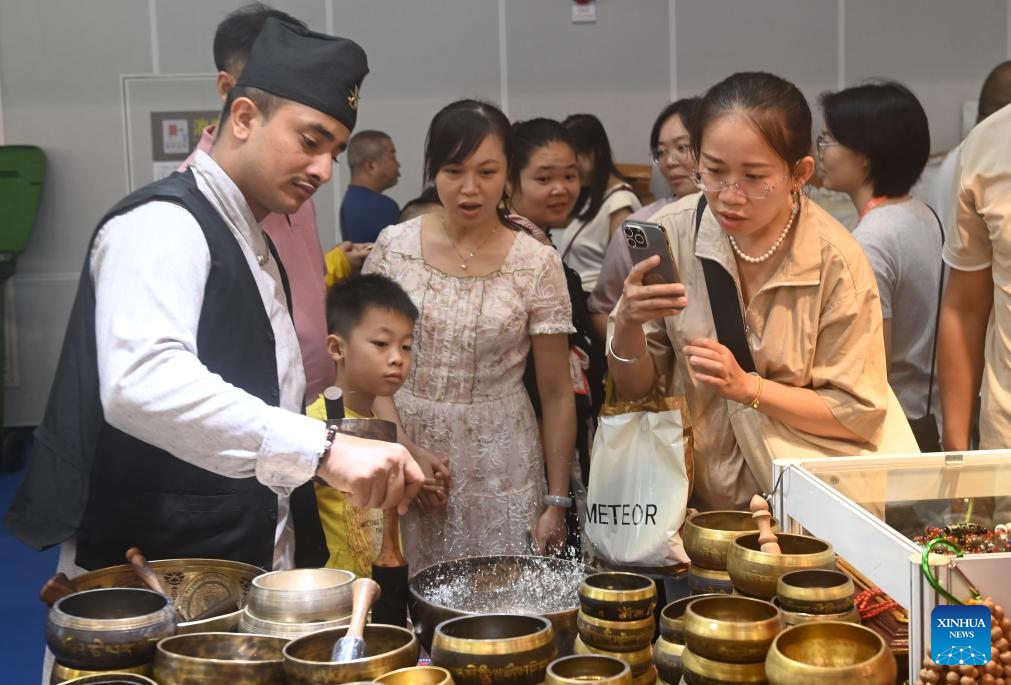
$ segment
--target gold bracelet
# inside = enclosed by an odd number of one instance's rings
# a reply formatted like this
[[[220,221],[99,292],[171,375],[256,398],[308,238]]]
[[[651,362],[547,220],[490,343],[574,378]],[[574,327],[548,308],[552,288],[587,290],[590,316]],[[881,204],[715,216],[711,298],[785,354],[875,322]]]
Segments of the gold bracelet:
[[[758,386],[756,394],[748,403],[752,409],[758,410],[764,385],[764,378],[756,372],[749,372],[750,375],[755,375],[758,379]]]

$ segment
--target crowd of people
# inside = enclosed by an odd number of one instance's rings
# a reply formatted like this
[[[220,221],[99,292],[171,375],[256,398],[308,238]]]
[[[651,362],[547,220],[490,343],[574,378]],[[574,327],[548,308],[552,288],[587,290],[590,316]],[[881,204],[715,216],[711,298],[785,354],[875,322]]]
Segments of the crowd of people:
[[[561,552],[572,541],[573,483],[585,478],[606,375],[622,399],[641,398],[658,390],[685,396],[694,434],[694,508],[742,509],[754,494],[770,491],[774,456],[901,453],[970,447],[973,404],[982,383],[981,447],[1011,446],[1009,243],[1011,108],[999,109],[973,131],[957,153],[946,208],[933,209],[911,195],[931,153],[928,119],[917,97],[903,84],[879,80],[821,96],[817,140],[815,114],[796,85],[768,72],[736,72],[697,96],[663,105],[644,143],[670,194],[644,206],[616,162],[603,123],[592,113],[512,122],[492,103],[470,100],[450,102],[432,118],[424,146],[424,191],[402,208],[382,193],[397,183],[400,167],[391,135],[370,129],[351,136],[367,66],[364,51],[351,41],[314,33],[289,15],[255,4],[228,15],[214,39],[223,112],[182,171],[121,201],[98,225],[87,257],[52,395],[26,481],[6,521],[19,536],[38,547],[65,542],[64,570],[117,564],[126,548],[139,544],[150,557],[224,557],[272,568],[327,563],[367,574],[381,508],[400,508],[406,557],[414,569],[459,556]],[[660,257],[633,264],[620,226],[629,218],[659,223],[665,233],[681,282],[656,284],[645,277]],[[311,197],[344,151],[352,174],[339,216],[345,243],[323,252]],[[386,418],[397,423],[400,445],[354,439],[327,428],[320,392],[333,383],[342,387],[349,416]],[[861,218],[852,233],[804,193],[817,175],[820,185],[849,195]],[[989,78],[1008,82],[1006,62]]]

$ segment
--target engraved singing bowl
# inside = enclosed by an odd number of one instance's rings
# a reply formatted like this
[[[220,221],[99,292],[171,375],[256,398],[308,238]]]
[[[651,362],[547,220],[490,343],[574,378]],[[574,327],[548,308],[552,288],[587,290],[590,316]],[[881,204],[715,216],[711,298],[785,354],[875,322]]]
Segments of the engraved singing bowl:
[[[640,650],[621,652],[601,649],[588,646],[578,635],[574,642],[574,653],[581,655],[594,655],[607,656],[624,662],[630,666],[633,679],[651,669],[653,661],[653,646],[648,644]]]
[[[698,599],[721,596],[720,592],[700,595],[694,595],[676,600],[664,606],[659,617],[659,629],[661,637],[670,643],[684,644],[683,630],[684,624],[684,614],[688,604]]]
[[[599,655],[573,655],[554,660],[548,666],[545,679],[545,685],[578,685],[586,681],[595,681],[603,685],[632,685],[633,678],[629,665],[616,658]]]
[[[577,630],[582,641],[589,646],[612,651],[635,651],[649,645],[652,639],[656,626],[654,618],[652,614],[645,618],[632,621],[610,621],[589,616],[581,611],[577,615]]]
[[[134,667],[122,667],[110,670],[106,669],[96,670],[79,669],[67,666],[54,661],[49,681],[49,685],[58,685],[70,681],[77,681],[86,678],[96,677],[107,678],[111,676],[124,678],[129,676],[133,678],[141,677],[148,678],[148,681],[138,681],[144,685],[155,682],[149,679],[153,668],[150,662]],[[99,680],[95,682],[103,682]]]
[[[263,620],[286,623],[305,623],[315,621],[329,621],[349,616],[351,612],[351,586],[356,577],[353,572],[332,568],[301,568],[266,573],[254,578],[247,598],[246,609],[249,615]]]
[[[543,616],[512,614],[487,614],[456,617],[440,623],[436,628],[431,651],[432,664],[448,669],[456,685],[486,685],[490,682],[499,685],[539,685],[544,682],[548,664],[557,657],[554,632],[551,622]]]
[[[821,622],[838,622],[861,623],[859,611],[855,605],[851,604],[849,609],[842,612],[827,614],[819,614],[790,611],[782,608],[780,600],[778,597],[770,601],[780,609],[784,626],[787,627],[806,623]]]
[[[602,572],[589,575],[583,579],[578,588],[580,607],[583,613],[596,618],[613,621],[626,621],[643,619],[652,616],[656,605],[656,587],[652,579],[641,574],[622,572]]]
[[[810,614],[836,614],[848,611],[853,608],[854,585],[849,576],[840,571],[834,570],[819,569],[794,571],[785,574],[778,579],[776,593],[780,607],[785,610]]]
[[[230,597],[235,600],[238,607],[242,608],[253,578],[264,573],[264,569],[246,563],[214,559],[185,558],[149,561],[178,611],[185,617],[194,616]],[[118,587],[146,587],[132,565],[125,564],[100,569],[77,576],[70,581],[77,590]],[[202,632],[237,631],[241,609],[232,612],[197,621],[184,621],[177,624],[176,634]]]
[[[114,670],[121,667],[137,666],[153,660],[157,640],[175,634],[175,613],[172,604],[165,596],[151,590],[139,588],[105,588],[77,592],[59,599],[49,611],[45,632],[45,639],[56,660],[68,667],[95,670]]]
[[[350,615],[328,621],[316,621],[293,623],[266,620],[252,615],[247,608],[242,611],[239,621],[239,632],[243,633],[283,638],[290,641],[316,631],[343,626],[347,626],[350,622]]]
[[[283,649],[284,661],[284,671],[288,685],[332,685],[357,681],[371,681],[382,675],[398,669],[417,665],[420,649],[417,639],[409,629],[396,626],[377,624],[367,624],[364,629],[365,657],[345,662],[331,661],[333,649],[337,641],[347,633],[347,626],[318,631],[289,642]]]
[[[653,648],[653,660],[660,678],[666,683],[677,685],[682,677],[682,669],[681,658],[685,645],[668,641],[661,636],[657,640]]]
[[[54,683],[62,683],[62,685],[160,685],[153,680],[143,675],[126,672],[108,672],[103,673],[87,675],[70,679],[53,680]]]
[[[730,544],[739,534],[758,531],[757,525],[749,511],[717,510],[716,511],[698,512],[688,517],[685,522],[683,540],[684,548],[693,566],[712,570],[725,571],[727,567],[727,557]],[[779,530],[777,519],[770,519],[774,532]]]
[[[728,570],[735,589],[743,594],[769,600],[776,595],[777,582],[782,575],[791,571],[805,569],[835,569],[835,556],[833,548],[828,542],[813,537],[795,534],[781,533],[777,535],[782,554],[774,554],[761,551],[757,533],[739,535],[732,543],[728,555]]]
[[[446,669],[436,666],[414,666],[395,670],[376,678],[375,682],[387,685],[454,685],[451,674]]]
[[[773,642],[765,663],[770,685],[812,685],[835,682],[850,685],[891,685],[896,682],[897,668],[894,656],[881,636],[871,629],[853,623],[821,622],[793,626],[783,631]]]
[[[764,660],[772,641],[782,629],[782,621],[779,610],[769,602],[740,596],[727,596],[694,600],[688,605],[684,618],[684,634],[686,646],[696,655],[721,662],[736,663],[752,663]]]
[[[687,582],[689,589],[693,595],[702,595],[715,593],[728,595],[734,593],[734,586],[729,573],[725,571],[713,570],[692,566],[687,576]]]
[[[576,615],[579,609],[578,586],[591,569],[577,562],[548,557],[503,555],[456,559],[435,564],[419,571],[409,581],[409,609],[415,631],[424,649],[431,652],[435,626],[449,618],[490,613],[513,613],[541,615],[549,619],[554,629],[558,655],[571,655],[576,634]]]
[[[764,662],[750,663],[730,663],[713,660],[694,654],[687,646],[682,653],[682,666],[683,678],[687,685],[734,685],[751,684],[760,685],[768,682]]]
[[[188,685],[195,682],[204,685],[285,685],[282,650],[288,640],[274,637],[219,632],[182,635],[163,639],[157,644],[152,675],[159,685]]]

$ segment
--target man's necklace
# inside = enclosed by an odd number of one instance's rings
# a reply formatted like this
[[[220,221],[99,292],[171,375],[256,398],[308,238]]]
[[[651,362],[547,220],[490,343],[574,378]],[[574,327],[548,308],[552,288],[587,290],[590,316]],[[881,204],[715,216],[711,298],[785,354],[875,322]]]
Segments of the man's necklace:
[[[461,259],[460,269],[466,271],[468,268],[467,262],[474,257],[477,253],[491,238],[498,231],[498,226],[492,229],[481,242],[465,255],[459,248],[447,229],[444,219],[440,216],[440,221],[443,231],[454,250]]]

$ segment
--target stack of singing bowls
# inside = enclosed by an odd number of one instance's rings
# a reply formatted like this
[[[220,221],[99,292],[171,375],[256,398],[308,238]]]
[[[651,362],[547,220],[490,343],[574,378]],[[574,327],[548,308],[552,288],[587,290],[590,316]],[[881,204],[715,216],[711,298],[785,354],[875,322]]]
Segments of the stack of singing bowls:
[[[839,570],[815,569],[794,571],[782,575],[777,582],[777,594],[774,602],[781,611],[784,623],[787,627],[804,623],[834,621],[860,623],[860,616],[854,604],[855,587],[849,576]]]
[[[773,641],[783,628],[779,610],[769,602],[740,596],[717,596],[697,599],[689,603],[685,612],[683,630],[686,644],[681,654],[681,665],[685,682],[689,685],[705,685],[753,683],[766,683],[765,660]]]
[[[640,574],[620,572],[602,572],[587,576],[580,584],[578,591],[580,609],[576,618],[578,636],[575,641],[574,650],[577,654],[594,654],[608,656],[625,662],[630,668],[634,685],[653,685],[657,677],[653,664],[652,640],[655,629],[656,586],[651,578]]]
[[[814,537],[796,534],[780,533],[776,536],[781,553],[762,552],[758,533],[749,533],[736,536],[730,546],[727,557],[727,567],[736,592],[751,597],[770,600],[776,596],[777,584],[780,577],[789,572],[798,570],[835,569],[835,553],[830,543]]]
[[[750,511],[718,510],[706,512],[697,512],[686,518],[683,540],[685,550],[691,562],[688,578],[688,584],[692,594],[706,594],[713,593],[732,594],[734,589],[728,570],[728,554],[731,543],[738,535],[758,531],[757,525]],[[771,519],[773,531],[779,531],[778,521]]]
[[[659,619],[659,630],[660,634],[653,647],[653,660],[658,673],[658,679],[661,685],[679,685],[682,678],[681,656],[685,647],[684,640],[684,614],[689,603],[699,599],[724,596],[715,592],[714,594],[694,595],[676,600],[666,605],[661,611]]]
[[[356,576],[350,571],[327,568],[305,568],[265,573],[254,578],[239,620],[240,632],[283,638],[293,640],[317,631],[349,625],[352,605],[351,586]]]

